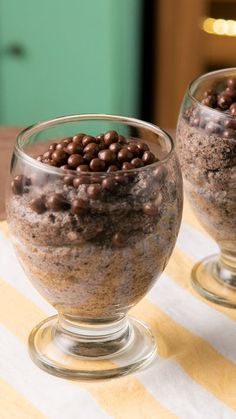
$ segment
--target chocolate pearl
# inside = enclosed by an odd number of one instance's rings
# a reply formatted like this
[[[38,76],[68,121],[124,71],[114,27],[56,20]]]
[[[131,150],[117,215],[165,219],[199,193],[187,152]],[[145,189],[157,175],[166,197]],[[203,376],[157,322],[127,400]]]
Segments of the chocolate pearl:
[[[232,103],[232,99],[231,97],[227,95],[222,93],[222,94],[218,96],[218,98],[217,103],[220,108],[224,110],[227,110],[230,106]]]
[[[155,159],[155,155],[151,152],[149,151],[145,151],[142,157],[142,159],[145,165],[148,165],[154,163],[156,158]]]
[[[104,141],[106,145],[109,145],[118,141],[118,135],[116,131],[110,130],[111,131],[107,131],[104,135]]]
[[[50,159],[43,159],[42,163],[52,166],[56,167],[57,166],[56,162]]]
[[[104,134],[101,133],[101,134],[96,135],[96,138],[99,140],[103,140],[104,138]]]
[[[47,210],[46,209],[45,203],[43,197],[39,197],[30,201],[30,205],[29,203],[31,209],[38,214],[42,214],[43,213]]]
[[[90,184],[90,177],[88,176],[80,176],[75,178],[74,178],[73,182],[73,186],[76,188],[77,188],[81,185],[88,184]]]
[[[42,162],[43,160],[43,155],[38,155],[40,156],[37,156],[36,160]]]
[[[90,170],[89,166],[85,164],[81,164],[83,165],[79,165],[76,169],[77,172],[89,172]]]
[[[138,145],[137,146],[141,152],[149,151],[149,147],[146,143],[140,142],[136,144]]]
[[[236,115],[236,103],[234,103],[230,106],[229,110],[231,115]]]
[[[52,153],[51,151],[48,151],[43,154],[43,159],[51,159]]]
[[[236,96],[236,88],[233,88],[227,87],[224,92],[225,92],[226,95],[232,97],[230,98],[235,98]]]
[[[83,148],[81,144],[78,144],[74,142],[69,143],[65,150],[68,154],[72,155],[73,154],[82,154],[83,152]]]
[[[164,181],[167,176],[168,171],[167,170],[165,166],[159,166],[155,168],[153,172],[153,175],[156,180],[161,183]]]
[[[83,159],[85,163],[90,163],[90,162],[94,157],[95,156],[91,153],[86,153],[83,155]]]
[[[83,157],[81,155],[77,154],[73,154],[68,158],[67,162],[69,166],[75,169],[76,168],[83,163]]]
[[[69,205],[65,200],[65,199],[61,193],[55,193],[53,194],[47,198],[46,204],[48,208],[54,210],[54,211],[58,211],[68,209]]]
[[[235,78],[231,78],[227,80],[227,86],[231,88],[232,89],[236,89],[236,80]]]
[[[111,165],[108,167],[107,172],[114,172],[120,169],[119,168],[119,167],[113,164],[114,165]]]
[[[99,146],[95,143],[91,142],[93,143],[90,143],[86,146],[84,148],[84,152],[87,153],[92,153],[94,157],[96,156],[99,150]]]
[[[57,143],[56,142],[52,143],[49,147],[49,151],[54,151],[56,149]]]
[[[100,159],[107,163],[111,163],[116,160],[116,154],[112,151],[110,149],[107,149],[99,151],[98,156]]]
[[[103,140],[101,140],[99,144],[98,143],[99,151],[102,150],[107,149],[109,146],[105,144]]]
[[[127,149],[135,156],[139,156],[140,154],[140,150],[137,145],[138,144],[131,143],[127,145]]]
[[[128,184],[129,180],[130,179],[126,176],[122,175],[116,175],[115,178],[116,182],[119,183],[119,184],[124,186]]]
[[[25,185],[28,186],[32,185],[32,183],[31,178],[25,176],[24,179]]]
[[[124,144],[128,143],[127,142],[126,138],[122,135],[118,135],[118,142],[123,145]]]
[[[135,158],[131,160],[131,165],[132,163],[133,168],[137,168],[145,166],[144,165],[144,163],[141,158],[135,157],[137,158]]]
[[[77,144],[81,144],[82,140],[86,134],[82,133],[79,134],[75,135],[74,135],[72,139],[73,142]]]
[[[65,170],[69,170],[72,168],[68,165],[66,164],[61,166],[60,165],[60,169]]]
[[[231,128],[236,129],[236,120],[231,118],[232,119],[228,119],[224,120],[224,127],[227,128]]]
[[[198,117],[194,117],[196,118],[191,118],[190,121],[190,125],[194,127],[198,127],[200,123],[200,118]]]
[[[92,184],[90,185],[89,185],[87,189],[87,193],[88,197],[92,199],[96,199],[100,196],[101,192],[101,185],[99,184]]]
[[[155,204],[151,202],[148,202],[143,205],[143,212],[147,215],[151,216],[155,216],[158,212],[158,208]]]
[[[216,94],[215,90],[211,88],[207,89],[203,94],[204,98],[205,97],[211,96]]]
[[[84,211],[86,207],[86,202],[81,199],[77,198],[78,199],[73,200],[71,204],[71,213],[75,215],[80,215],[86,211]]]
[[[105,168],[105,162],[99,158],[95,158],[91,160],[90,165],[90,169],[95,172],[103,171]]]
[[[117,154],[117,153],[121,150],[122,146],[120,143],[116,142],[117,143],[113,143],[109,145],[109,149],[113,152]]]
[[[61,163],[62,164],[64,163],[67,155],[66,155],[65,151],[61,150],[58,150],[57,148],[57,150],[53,152],[51,158],[52,156],[52,160],[59,164]]]
[[[112,237],[112,244],[117,247],[124,247],[125,243],[125,236],[120,232],[115,233]]]
[[[70,175],[66,175],[63,179],[64,184],[68,186],[72,186],[73,185],[73,181],[75,180],[74,176]]]
[[[22,175],[18,175],[12,180],[11,184],[11,188],[13,193],[17,195],[22,195],[24,191],[25,181],[25,177]]]
[[[118,153],[117,157],[120,162],[122,162],[131,161],[133,157],[133,153],[132,153],[125,147],[121,149]]]
[[[43,158],[42,163],[47,164],[51,164],[49,163],[53,160],[49,159],[44,159]]]
[[[209,121],[206,125],[205,129],[208,134],[219,133],[220,133],[221,129],[220,125],[219,125],[216,123],[212,121]]]
[[[133,169],[133,167],[131,163],[129,162],[124,162],[122,165],[122,170],[128,170]]]
[[[100,176],[99,176],[94,175],[90,176],[90,182],[91,184],[98,183],[100,184],[102,180]]]
[[[66,146],[66,144],[61,142],[59,143],[58,143],[55,149],[57,151],[58,150],[59,151],[63,150],[63,152]]]
[[[203,105],[213,108],[216,107],[217,103],[217,97],[214,95],[210,95],[212,96],[209,96],[203,99],[201,102]]]
[[[192,115],[192,107],[187,108],[184,112],[184,118],[188,121],[189,121]]]
[[[223,137],[227,139],[234,138],[235,138],[235,130],[231,128],[227,128],[229,129],[225,129],[222,134]]]
[[[82,179],[82,177],[77,177],[73,179],[73,185],[76,189],[77,188],[82,184],[83,184]]]
[[[97,139],[94,137],[89,135],[85,135],[83,139],[82,138],[82,143],[85,148],[88,144],[89,144],[93,142],[96,143],[97,143]]]
[[[112,177],[108,177],[104,179],[103,178],[102,184],[102,188],[108,190],[112,190],[116,187],[116,183],[115,179],[111,178]]]
[[[64,139],[63,138],[63,143],[69,145],[72,141],[72,137],[68,137]]]

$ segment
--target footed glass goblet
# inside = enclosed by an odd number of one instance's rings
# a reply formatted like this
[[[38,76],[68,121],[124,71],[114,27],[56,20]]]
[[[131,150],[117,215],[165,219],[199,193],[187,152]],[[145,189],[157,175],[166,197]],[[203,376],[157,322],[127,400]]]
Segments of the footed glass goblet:
[[[86,114],[61,117],[36,124],[26,129],[18,136],[13,153],[11,167],[11,183],[8,188],[7,209],[9,228],[16,253],[29,279],[42,296],[57,310],[58,314],[43,321],[32,330],[29,339],[29,349],[32,359],[39,367],[52,374],[71,379],[92,380],[108,378],[124,375],[147,365],[156,354],[156,343],[150,330],[143,322],[127,315],[128,311],[144,297],[163,271],[172,252],[179,230],[182,212],[182,178],[172,139],[158,127],[132,118],[100,114]]]
[[[186,193],[193,210],[200,222],[213,239],[217,242],[220,250],[218,254],[211,255],[194,266],[192,273],[192,283],[195,289],[204,297],[223,306],[236,308],[236,68],[230,68],[205,74],[192,82],[188,88],[181,107],[177,129],[177,148],[184,178]]]

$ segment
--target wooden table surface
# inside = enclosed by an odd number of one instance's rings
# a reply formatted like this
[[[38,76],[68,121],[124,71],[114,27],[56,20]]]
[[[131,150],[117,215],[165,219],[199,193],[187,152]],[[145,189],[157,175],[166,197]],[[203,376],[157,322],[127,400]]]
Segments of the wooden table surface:
[[[17,135],[20,131],[22,129],[18,127],[4,126],[0,126],[0,220],[5,219],[5,191],[6,179],[9,172],[10,162],[13,146]]]

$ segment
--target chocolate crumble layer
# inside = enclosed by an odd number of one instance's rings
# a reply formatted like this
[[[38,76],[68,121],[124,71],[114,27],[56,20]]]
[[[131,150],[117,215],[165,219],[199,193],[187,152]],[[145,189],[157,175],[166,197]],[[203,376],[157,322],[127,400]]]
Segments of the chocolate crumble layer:
[[[8,218],[13,242],[26,273],[43,296],[60,311],[77,317],[105,319],[118,316],[127,311],[143,297],[166,266],[176,240],[180,224],[182,208],[182,185],[178,163],[174,156],[162,165],[154,164],[158,159],[144,142],[129,140],[113,131],[94,137],[82,134],[53,143],[45,153],[36,158],[42,163],[43,169],[33,169],[28,167],[12,180],[12,194],[8,204]],[[61,174],[51,174],[46,171],[47,165],[59,167]],[[129,171],[145,166],[149,166],[143,170]]]

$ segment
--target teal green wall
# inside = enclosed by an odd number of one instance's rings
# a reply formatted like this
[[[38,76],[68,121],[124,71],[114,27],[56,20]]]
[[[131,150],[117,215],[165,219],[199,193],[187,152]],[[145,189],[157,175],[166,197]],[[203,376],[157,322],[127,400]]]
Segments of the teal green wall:
[[[123,114],[137,116],[138,112],[139,81],[140,75],[139,65],[140,43],[141,0],[41,0],[37,2],[33,0],[1,0],[0,7],[0,68],[0,124],[28,124],[38,120],[71,113],[102,112]],[[25,55],[21,57],[12,56],[5,51],[8,46],[16,43],[22,45],[25,50]]]

